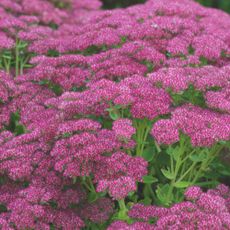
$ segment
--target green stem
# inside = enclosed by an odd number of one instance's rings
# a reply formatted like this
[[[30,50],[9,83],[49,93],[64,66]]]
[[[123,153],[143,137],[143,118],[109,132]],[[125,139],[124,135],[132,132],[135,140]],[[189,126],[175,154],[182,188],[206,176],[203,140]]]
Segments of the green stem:
[[[131,218],[129,218],[127,212],[128,214],[128,210],[125,204],[125,203],[124,199],[120,199],[122,200],[118,200],[119,208],[118,216],[117,216],[119,220],[122,220],[127,221]]]
[[[208,154],[209,155],[206,160],[204,160],[201,164],[199,169],[195,174],[195,176],[192,181],[192,184],[195,184],[198,180],[200,178],[203,176],[203,172],[207,171],[207,169],[211,163],[223,148],[223,146],[221,146],[215,145],[210,151]]]
[[[91,187],[84,181],[82,183],[87,189],[87,190],[91,191]]]
[[[151,123],[150,125],[146,119],[142,120],[134,120],[134,126],[136,129],[136,140],[137,144],[136,151],[136,156],[142,156],[144,149],[146,145],[146,141],[150,130],[151,128]]]
[[[17,38],[16,42],[15,53],[15,76],[17,77],[19,74],[19,68],[20,64],[19,61],[20,63],[19,57],[20,53],[19,48],[19,42]]]
[[[158,154],[159,153],[162,151],[159,145],[156,141],[155,139],[154,142],[155,146]]]
[[[195,167],[196,163],[197,162],[193,162],[192,164],[187,170],[177,181],[178,182],[179,182],[183,179],[184,179],[185,176]]]
[[[118,202],[120,210],[127,210],[124,199],[120,199],[122,200],[118,200]]]
[[[20,72],[19,70],[21,76],[23,73],[24,64],[23,66],[23,60],[20,60],[20,66],[19,64]]]
[[[147,126],[145,129],[143,139],[143,141],[141,145],[141,156],[142,156],[144,149],[144,148],[146,144],[147,137],[151,128],[152,127]]]
[[[121,118],[124,118],[124,109],[121,109]]]
[[[172,173],[175,174],[174,167],[174,160],[172,156],[170,154],[170,168]]]
[[[94,185],[93,185],[91,177],[81,177],[81,184],[85,186],[85,187],[89,192],[96,193],[96,191]]]
[[[173,189],[174,191],[174,186],[177,180],[178,174],[180,170],[181,166],[183,166],[183,161],[182,157],[185,151],[186,144],[184,140],[181,140],[180,143],[179,155],[176,160],[172,171],[171,171],[173,174],[174,175],[172,180],[171,181],[167,196],[168,205],[169,204],[171,204],[172,200],[169,199],[172,197]],[[174,161],[174,157],[170,154],[170,159],[171,165],[173,165],[172,162]]]
[[[196,149],[193,150],[193,151],[188,154],[184,159],[183,157],[182,163],[186,161],[189,157],[193,155],[194,152],[196,152]]]
[[[31,56],[29,55],[27,56],[23,59],[21,60],[20,67],[20,74],[22,75],[23,74],[24,66],[26,65],[29,60]]]
[[[91,189],[92,192],[96,193],[96,191],[91,178],[92,177],[88,177],[89,185]]]
[[[127,149],[126,151],[128,155],[132,156],[132,153],[130,149]]]
[[[10,71],[11,59],[7,59],[3,58],[5,69],[8,74],[10,73]]]
[[[152,189],[151,184],[147,184],[144,186],[146,186],[150,195],[152,199],[156,200],[156,198],[155,194]]]

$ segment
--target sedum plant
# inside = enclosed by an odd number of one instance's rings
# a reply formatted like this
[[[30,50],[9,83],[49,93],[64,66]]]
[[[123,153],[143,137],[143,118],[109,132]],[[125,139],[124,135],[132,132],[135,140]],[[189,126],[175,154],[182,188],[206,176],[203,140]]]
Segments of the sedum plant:
[[[0,205],[0,229],[7,230],[27,229],[32,230],[121,229],[230,229],[229,188],[229,180],[230,172],[227,164],[221,163],[221,156],[229,154],[230,128],[230,96],[229,92],[230,70],[230,37],[228,31],[230,24],[230,16],[218,10],[206,8],[191,0],[149,0],[144,3],[121,9],[105,10],[100,0],[59,0],[1,0],[0,5]]]

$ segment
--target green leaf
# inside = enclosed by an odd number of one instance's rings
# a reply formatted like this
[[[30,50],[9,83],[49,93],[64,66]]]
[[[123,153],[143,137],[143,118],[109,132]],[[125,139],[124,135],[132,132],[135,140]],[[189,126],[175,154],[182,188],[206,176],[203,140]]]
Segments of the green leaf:
[[[59,52],[56,50],[54,50],[50,49],[49,51],[48,49],[47,56],[52,57],[58,57],[59,56]]]
[[[158,218],[156,217],[151,217],[150,219],[149,217],[148,223],[151,224],[155,224],[157,222]]]
[[[37,83],[40,85],[45,85],[49,84],[49,80],[41,80],[41,81]]]
[[[4,204],[0,204],[0,213],[5,212],[7,212],[7,208]]]
[[[179,145],[177,148],[175,148],[172,154],[174,159],[176,160],[174,161],[178,161],[180,159],[181,153],[179,149]]]
[[[170,155],[172,154],[174,149],[172,148],[174,147],[170,146],[166,149],[166,152],[169,156]]]
[[[151,184],[157,182],[158,180],[158,179],[150,175],[147,175],[142,177],[143,179],[143,183],[147,184]]]
[[[201,56],[199,60],[200,60],[200,65],[203,66],[208,65],[208,59],[202,56]]]
[[[177,182],[173,185],[177,188],[188,188],[186,187],[190,186],[191,183],[187,181],[180,181],[178,182]]]
[[[2,57],[6,59],[11,60],[12,58],[12,56],[10,55],[3,55]]]
[[[219,144],[224,145],[228,144],[227,143],[227,141],[221,140],[220,139]]]
[[[12,118],[13,123],[14,122],[18,122],[20,120],[20,116],[19,112],[15,112],[17,113],[13,113],[11,118]]]
[[[189,54],[192,55],[195,53],[195,49],[191,46],[193,45],[189,45],[188,50]]]
[[[165,54],[167,58],[171,58],[172,56],[173,55],[169,52],[167,50]]]
[[[207,187],[210,188],[210,186],[215,187],[220,183],[217,181],[208,181],[206,182],[199,182],[194,184],[197,186]]]
[[[225,169],[224,170],[220,170],[220,173],[225,176],[230,176],[230,171]]]
[[[172,174],[169,170],[163,169],[161,169],[161,171],[166,178],[170,180],[172,180],[174,177],[173,172]]]
[[[194,154],[189,157],[190,160],[194,162],[201,162],[206,159],[206,155],[204,153],[200,153],[198,154]]]
[[[109,111],[110,118],[113,120],[115,120],[119,119],[119,114],[113,111]]]
[[[25,127],[22,125],[17,125],[14,132],[17,134],[15,135],[20,135],[25,133]]]
[[[145,198],[139,201],[139,203],[141,203],[145,205],[151,205],[152,201],[152,199],[148,197],[145,197]]]
[[[71,133],[64,133],[62,136],[62,137],[67,138],[71,136]]]
[[[175,160],[175,161],[179,160],[181,153],[180,152],[180,148],[181,147],[177,146],[173,148],[172,146],[169,146],[166,151],[167,154],[173,156],[173,157]]]
[[[55,230],[55,225],[51,224],[50,225],[50,230]]]
[[[20,41],[17,45],[18,48],[25,48],[27,45],[27,43],[25,42]]]
[[[57,95],[61,95],[62,93],[62,88],[58,85],[53,85],[49,88],[51,88],[53,92]]]
[[[133,191],[132,191],[128,193],[128,196],[131,197],[136,193]]]
[[[92,203],[97,200],[98,196],[97,193],[92,192],[88,194],[88,200],[91,204]]]
[[[170,204],[172,200],[171,193],[169,196],[168,192],[170,187],[169,184],[165,184],[163,185],[159,185],[157,188],[156,193],[157,197],[161,203],[162,204],[166,205],[166,206],[170,205]]]
[[[127,37],[123,36],[121,38],[121,42],[122,44],[126,42],[127,41]]]
[[[73,183],[74,185],[77,181],[77,177],[73,177]]]
[[[31,64],[24,64],[23,67],[28,68],[33,67],[33,65]]]
[[[104,192],[97,193],[99,197],[103,197],[106,196],[107,192],[106,191]]]
[[[147,147],[149,148],[146,148],[143,152],[142,156],[145,160],[149,162],[153,160],[154,153],[154,149],[151,147]]]

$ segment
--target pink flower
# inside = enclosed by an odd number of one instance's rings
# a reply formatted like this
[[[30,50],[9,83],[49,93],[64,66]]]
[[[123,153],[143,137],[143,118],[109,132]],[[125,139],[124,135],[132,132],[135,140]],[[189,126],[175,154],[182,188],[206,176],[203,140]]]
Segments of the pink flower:
[[[189,187],[185,192],[185,196],[187,200],[197,200],[200,196],[202,193],[202,191],[200,187],[194,186],[193,187]]]
[[[156,139],[159,144],[172,144],[179,141],[179,132],[175,122],[172,120],[159,120],[154,124],[151,132],[152,136]]]
[[[136,183],[131,177],[127,177],[123,176],[118,179],[110,180],[100,180],[97,186],[97,192],[100,192],[108,190],[110,196],[117,200],[119,200],[125,198],[128,194],[128,193],[136,190]]]
[[[128,119],[119,119],[113,122],[113,128],[111,128],[115,131],[115,135],[116,135],[118,139],[127,139],[127,140],[131,139],[132,135],[136,132],[134,127],[132,125],[132,121]]]

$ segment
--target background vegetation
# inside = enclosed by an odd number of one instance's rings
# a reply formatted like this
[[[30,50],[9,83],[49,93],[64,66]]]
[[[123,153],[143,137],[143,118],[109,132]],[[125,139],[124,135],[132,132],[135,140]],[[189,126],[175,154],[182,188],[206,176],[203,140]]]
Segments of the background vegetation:
[[[141,3],[143,3],[147,0],[103,0],[104,4],[104,8],[109,9],[121,7],[125,7],[136,4]],[[230,13],[230,0],[195,0],[206,6],[211,7],[218,8]]]
[[[218,8],[223,10],[229,13],[230,13],[230,1],[228,0],[197,0],[197,1],[206,6],[211,7]]]

